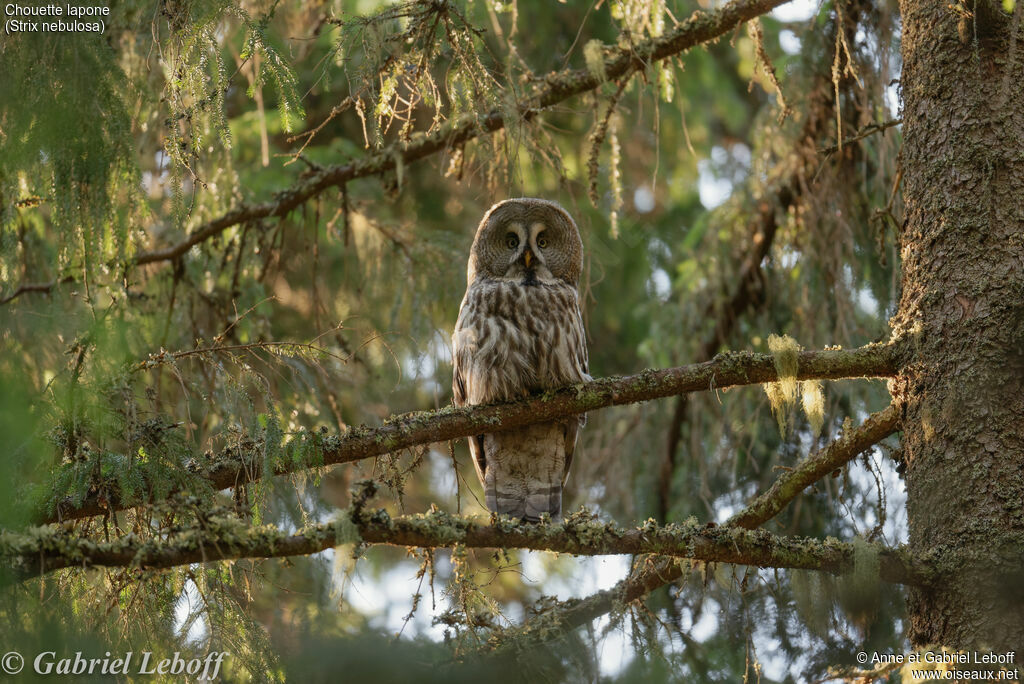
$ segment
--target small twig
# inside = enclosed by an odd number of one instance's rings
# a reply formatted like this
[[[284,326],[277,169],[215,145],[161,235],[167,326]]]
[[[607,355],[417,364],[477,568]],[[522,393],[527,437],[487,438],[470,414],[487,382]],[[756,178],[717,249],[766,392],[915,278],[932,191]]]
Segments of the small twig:
[[[350,358],[340,356],[331,352],[327,349],[310,343],[286,342],[255,342],[245,344],[225,345],[173,352],[162,352],[151,354],[147,359],[136,364],[132,370],[142,370],[154,367],[165,363],[169,360],[176,360],[193,356],[198,356],[217,353],[227,353],[239,351],[247,351],[281,349],[298,349],[327,356],[347,364]]]
[[[65,278],[47,283],[26,283],[21,285],[10,294],[0,298],[0,305],[6,304],[24,294],[29,293],[49,293],[59,284],[73,282],[74,279],[70,276],[66,276]]]
[[[833,471],[837,470],[861,453],[897,430],[900,409],[893,403],[883,411],[873,414],[859,427],[845,434],[822,450],[779,477],[769,490],[756,498],[744,509],[730,518],[726,524],[751,529],[771,519],[780,512],[807,487]]]
[[[856,135],[842,140],[840,144],[835,145],[825,148],[821,148],[817,151],[821,154],[829,155],[841,150],[843,147],[866,138],[876,133],[883,132],[888,129],[903,124],[903,119],[894,119],[886,122],[870,124],[866,126]]]

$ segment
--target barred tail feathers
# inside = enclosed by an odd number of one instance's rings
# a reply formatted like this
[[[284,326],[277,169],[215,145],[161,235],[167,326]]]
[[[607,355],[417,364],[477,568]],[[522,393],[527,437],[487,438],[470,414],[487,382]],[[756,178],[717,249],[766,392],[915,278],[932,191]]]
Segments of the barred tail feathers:
[[[502,433],[484,435],[484,451],[486,455],[486,469],[484,479],[486,503],[490,510],[531,522],[538,522],[542,513],[546,513],[553,519],[560,518],[562,485],[566,462],[564,425],[556,422],[530,426],[523,429]]]

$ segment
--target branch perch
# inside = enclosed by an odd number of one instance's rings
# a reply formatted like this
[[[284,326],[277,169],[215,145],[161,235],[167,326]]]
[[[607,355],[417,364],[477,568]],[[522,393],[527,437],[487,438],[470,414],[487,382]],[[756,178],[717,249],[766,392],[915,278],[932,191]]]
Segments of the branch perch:
[[[392,518],[386,512],[362,513],[357,506],[344,511],[338,521],[311,526],[291,536],[271,526],[253,527],[233,516],[212,517],[204,522],[204,528],[178,533],[165,540],[140,541],[134,534],[109,542],[87,541],[55,528],[37,528],[25,534],[0,531],[0,555],[15,561],[14,568],[22,579],[62,568],[99,566],[159,569],[199,562],[247,558],[265,558],[312,554],[347,542],[435,548],[462,545],[473,548],[513,548],[543,550],[580,555],[649,554],[764,567],[812,569],[842,574],[852,568],[853,545],[833,540],[777,537],[765,531],[692,524],[661,526],[651,521],[637,528],[625,529],[593,520],[583,511],[558,524],[527,525],[501,516],[490,525],[440,511]],[[921,586],[927,579],[926,571],[903,551],[878,547],[883,581]]]
[[[413,137],[410,142],[397,144],[362,159],[343,164],[326,167],[277,195],[273,201],[260,204],[241,204],[223,215],[200,226],[182,242],[167,248],[137,255],[133,262],[140,265],[179,258],[194,246],[222,232],[229,227],[253,220],[284,216],[305,202],[329,188],[342,185],[352,180],[376,175],[395,169],[398,158],[405,165],[503,128],[509,124],[503,111],[495,110],[483,116],[465,115],[432,133]],[[713,12],[698,12],[662,36],[646,40],[628,48],[615,48],[605,60],[605,80],[616,80],[644,69],[653,62],[667,58],[726,34],[742,23],[770,11],[789,0],[736,0]],[[513,110],[519,118],[526,118],[576,95],[596,89],[604,82],[585,68],[549,74],[544,80],[545,85],[530,97],[518,102]]]
[[[861,426],[840,438],[817,454],[806,459],[796,468],[780,477],[767,492],[757,497],[742,511],[731,518],[721,529],[754,528],[772,518],[805,488],[833,470],[841,466],[874,444],[893,433],[898,427],[899,410],[894,404],[872,415]],[[626,605],[682,577],[683,569],[674,558],[650,558],[648,567],[633,575],[624,579],[610,589],[600,591],[584,598],[565,602],[554,616],[550,614],[544,619],[553,620],[564,630],[575,629],[611,611],[618,605]],[[514,629],[529,632],[529,623]]]
[[[376,428],[360,427],[335,436],[304,433],[284,446],[287,453],[313,450],[315,459],[279,464],[271,474],[262,471],[261,445],[253,440],[248,448],[226,450],[202,460],[196,467],[215,489],[229,488],[271,475],[282,475],[318,466],[351,462],[415,446],[503,430],[559,419],[606,407],[646,401],[685,393],[776,381],[778,377],[772,356],[747,352],[732,352],[718,355],[711,361],[663,370],[647,370],[632,376],[606,378],[511,403],[461,408],[449,407],[434,411],[401,415]],[[835,379],[859,377],[890,377],[896,373],[896,347],[889,345],[871,345],[853,350],[835,350],[800,353],[797,379]],[[97,515],[139,504],[145,501],[121,501],[113,487],[99,487],[77,504],[69,500],[58,503],[54,511],[41,516],[41,522],[54,522]]]

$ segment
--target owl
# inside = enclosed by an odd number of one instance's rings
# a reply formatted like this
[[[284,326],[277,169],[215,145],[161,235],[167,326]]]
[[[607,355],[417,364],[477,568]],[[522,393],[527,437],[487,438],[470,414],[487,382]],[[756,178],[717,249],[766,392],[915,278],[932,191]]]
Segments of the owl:
[[[453,389],[455,406],[473,405],[512,400],[535,392],[591,380],[578,289],[582,266],[582,238],[571,216],[555,202],[531,198],[503,200],[490,208],[478,226],[468,262],[466,289],[453,335]],[[555,518],[561,514],[561,497],[584,416],[471,437],[468,446],[490,510],[535,523],[544,512]]]

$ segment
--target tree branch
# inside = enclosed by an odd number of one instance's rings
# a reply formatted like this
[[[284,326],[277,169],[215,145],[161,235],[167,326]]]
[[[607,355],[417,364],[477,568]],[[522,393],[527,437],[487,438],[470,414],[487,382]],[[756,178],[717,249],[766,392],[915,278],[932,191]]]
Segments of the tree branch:
[[[58,281],[52,281],[47,283],[26,283],[21,285],[9,294],[0,298],[0,305],[4,305],[27,293],[49,293],[58,283]],[[73,282],[73,278],[67,276],[59,281],[61,283]]]
[[[253,439],[247,447],[230,448],[203,460],[195,466],[216,490],[232,487],[270,475],[282,475],[318,466],[350,462],[415,446],[515,428],[560,419],[598,409],[673,396],[684,393],[777,381],[778,377],[772,356],[747,352],[722,353],[711,361],[663,370],[647,370],[632,376],[606,378],[505,404],[457,408],[449,407],[434,411],[400,415],[377,428],[359,427],[339,435],[301,434],[283,446],[287,453],[311,453],[314,457],[279,465],[271,474],[262,470],[262,444]],[[889,345],[871,345],[853,350],[835,350],[799,353],[798,379],[836,379],[858,377],[892,377],[896,371],[896,347]],[[143,503],[144,501],[121,501],[115,486],[98,486],[79,503],[66,500],[57,504],[54,511],[40,516],[43,523],[86,517]]]
[[[804,461],[794,470],[779,478],[767,492],[757,497],[742,511],[730,519],[721,529],[753,528],[772,518],[805,488],[836,468],[841,466],[897,429],[899,412],[894,404],[871,416],[860,427],[832,443],[822,451]],[[658,557],[649,559],[647,567],[606,590],[599,591],[587,597],[564,602],[558,609],[557,614],[547,614],[544,619],[552,621],[564,631],[574,629],[588,623],[620,606],[626,605],[661,587],[682,578],[684,568],[673,558]],[[929,571],[918,569],[925,575]]]
[[[726,305],[720,312],[716,311],[715,298],[711,299],[704,312],[704,318],[716,320],[715,329],[698,350],[698,360],[709,360],[720,349],[730,335],[739,317],[755,300],[756,286],[761,276],[761,264],[771,248],[777,228],[776,212],[787,211],[798,200],[789,183],[776,189],[772,201],[764,200],[760,202],[750,230],[749,251],[739,271],[736,289]],[[684,394],[677,397],[669,430],[665,453],[660,469],[658,507],[661,520],[666,520],[670,510],[672,485],[683,427],[689,402],[689,394]]]
[[[429,134],[414,136],[411,141],[399,143],[357,161],[326,167],[277,195],[273,201],[260,204],[243,204],[200,226],[182,242],[166,248],[137,255],[133,262],[140,265],[179,258],[194,246],[222,232],[229,227],[253,220],[283,216],[328,188],[339,186],[355,179],[376,175],[395,169],[399,159],[404,165],[508,126],[507,111],[494,110],[484,116],[467,114]],[[605,61],[605,78],[601,79],[586,69],[570,70],[549,74],[544,80],[545,85],[531,96],[517,103],[514,109],[517,117],[526,118],[569,98],[595,89],[608,80],[614,80],[645,69],[650,63],[670,57],[726,34],[740,24],[770,11],[789,0],[736,0],[715,11],[696,13],[663,36],[646,40],[629,48],[614,48]]]
[[[647,554],[774,568],[795,568],[840,573],[852,570],[853,545],[836,541],[778,537],[765,531],[692,524],[659,526],[652,520],[640,527],[625,529],[597,521],[583,511],[558,524],[526,524],[500,516],[491,525],[440,511],[392,518],[384,510],[364,514],[358,505],[344,511],[336,522],[311,526],[291,536],[271,526],[254,527],[234,516],[212,517],[203,521],[203,528],[177,533],[165,540],[140,541],[134,534],[109,542],[88,541],[58,528],[38,528],[26,534],[0,532],[0,555],[9,559],[22,579],[62,568],[102,566],[161,569],[193,563],[245,558],[265,558],[312,554],[347,542],[433,548],[461,545],[474,548],[513,548],[543,550],[576,555]],[[926,569],[902,551],[878,547],[882,581],[919,586],[927,581]]]
[[[752,529],[771,519],[806,488],[831,472],[839,468],[869,448],[897,430],[900,410],[894,403],[885,409],[872,415],[859,427],[846,433],[818,453],[803,460],[800,464],[777,479],[770,489],[751,501],[745,509],[732,517],[726,524]]]

